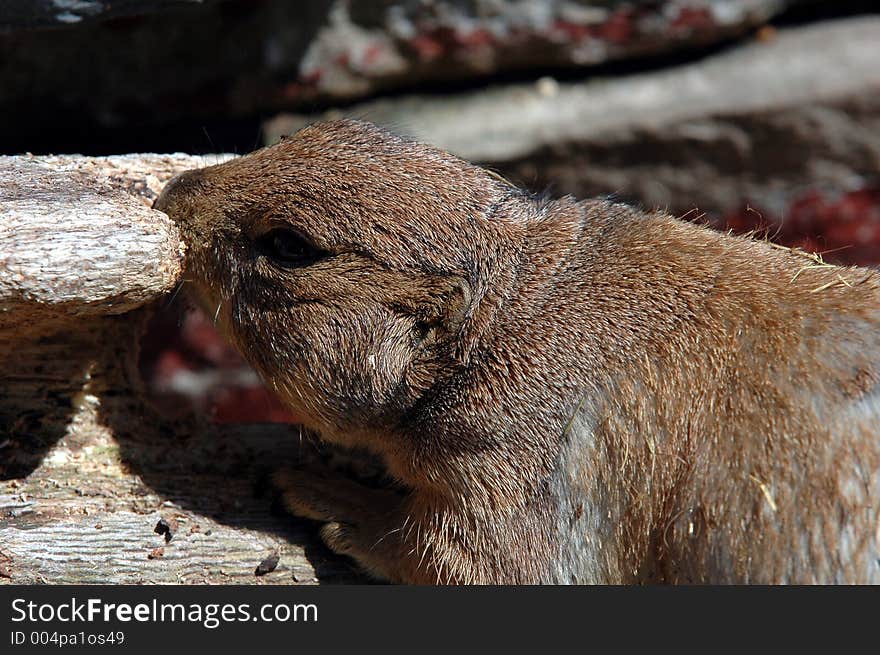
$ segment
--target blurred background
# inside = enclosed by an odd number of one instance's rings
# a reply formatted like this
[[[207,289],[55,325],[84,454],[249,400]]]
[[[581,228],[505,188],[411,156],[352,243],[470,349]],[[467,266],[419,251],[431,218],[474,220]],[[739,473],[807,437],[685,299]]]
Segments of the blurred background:
[[[277,1],[259,0],[0,0],[0,154],[186,152],[205,155],[206,166],[217,152],[246,153],[314,121],[346,115],[382,123],[498,171],[519,185],[555,195],[611,196],[647,209],[659,208],[722,230],[754,231],[778,243],[802,247],[836,263],[880,265],[880,3],[876,0],[375,0]],[[161,409],[173,415],[199,411],[219,422],[296,420],[261,387],[258,378],[179,294],[161,305],[142,342],[141,369]]]

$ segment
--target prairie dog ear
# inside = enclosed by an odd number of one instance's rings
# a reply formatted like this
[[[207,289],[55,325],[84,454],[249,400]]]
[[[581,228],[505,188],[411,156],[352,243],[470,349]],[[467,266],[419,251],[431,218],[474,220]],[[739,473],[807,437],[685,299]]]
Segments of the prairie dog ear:
[[[417,313],[419,317],[416,326],[416,331],[420,334],[419,341],[426,343],[433,343],[439,334],[456,334],[470,313],[473,296],[470,283],[462,277],[443,277],[434,279],[435,285],[429,302],[421,306]]]
[[[447,332],[456,332],[466,318],[471,308],[472,298],[472,291],[470,283],[466,279],[459,277],[447,278],[448,288],[442,296],[441,314],[437,318],[442,328]]]

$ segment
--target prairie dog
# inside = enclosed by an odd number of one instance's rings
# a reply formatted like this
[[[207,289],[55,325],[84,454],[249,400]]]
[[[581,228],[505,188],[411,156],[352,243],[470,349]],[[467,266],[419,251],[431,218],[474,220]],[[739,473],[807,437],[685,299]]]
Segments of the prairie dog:
[[[409,583],[880,583],[880,274],[864,268],[822,266],[805,254],[602,200],[534,197],[485,170],[362,121],[315,123],[280,143],[232,161],[182,174],[169,184],[155,205],[178,222],[188,244],[188,270],[198,295],[226,334],[278,394],[324,440],[375,452],[407,492],[401,495],[370,489],[325,471],[291,470],[277,476],[293,513],[321,521],[324,541],[381,579]]]

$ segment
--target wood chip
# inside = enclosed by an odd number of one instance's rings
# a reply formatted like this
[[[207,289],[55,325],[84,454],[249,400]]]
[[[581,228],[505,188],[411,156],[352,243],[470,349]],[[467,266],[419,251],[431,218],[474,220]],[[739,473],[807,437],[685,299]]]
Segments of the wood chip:
[[[255,571],[255,576],[262,576],[275,570],[281,557],[277,551],[271,554],[261,561]]]

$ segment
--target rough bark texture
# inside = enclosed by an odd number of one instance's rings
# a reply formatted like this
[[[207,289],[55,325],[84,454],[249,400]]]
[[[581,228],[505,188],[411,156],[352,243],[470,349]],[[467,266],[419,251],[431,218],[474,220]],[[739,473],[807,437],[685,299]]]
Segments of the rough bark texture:
[[[87,398],[74,419],[30,475],[0,482],[0,583],[139,583],[308,584],[364,581],[349,563],[324,549],[313,526],[274,510],[266,478],[280,460],[295,462],[301,445],[296,430],[286,426],[258,425],[220,430],[206,425],[157,425],[155,416],[140,417],[114,398],[108,413],[106,399]],[[274,552],[280,555],[278,567],[264,576],[254,574],[259,563]],[[173,528],[170,542],[154,531],[161,518]],[[31,447],[18,436],[0,452]]]
[[[314,120],[344,115],[366,117],[495,168],[512,179],[538,191],[551,187],[553,194],[572,193],[581,198],[614,193],[634,201],[682,213],[695,208],[722,213],[738,207],[747,198],[769,209],[783,208],[793,191],[806,187],[853,189],[880,172],[880,68],[877,63],[880,23],[879,17],[860,17],[782,31],[768,41],[758,40],[691,64],[633,76],[562,84],[550,79],[442,97],[414,96],[380,100],[318,115],[279,116],[266,127],[270,142]]]
[[[162,179],[175,171],[200,165],[199,159],[187,157],[132,157],[89,160],[72,157],[0,157],[0,310],[4,328],[9,321],[21,322],[23,312],[30,318],[45,314],[105,315],[126,312],[173,288],[179,280],[184,247],[171,221],[148,205]]]
[[[146,318],[163,306],[152,302],[177,286],[180,279],[183,246],[171,221],[149,207],[164,183],[178,171],[215,162],[188,156],[135,155],[111,158],[35,157],[0,158],[0,581],[68,583],[101,582],[284,582],[353,579],[353,570],[321,548],[312,534],[288,517],[271,515],[271,496],[254,492],[277,463],[316,453],[294,428],[281,426],[218,429],[194,420],[164,421],[144,399],[138,368],[138,345]],[[253,573],[262,559],[274,551],[282,555],[278,570],[258,578]],[[152,531],[161,516],[174,526],[170,543]]]

